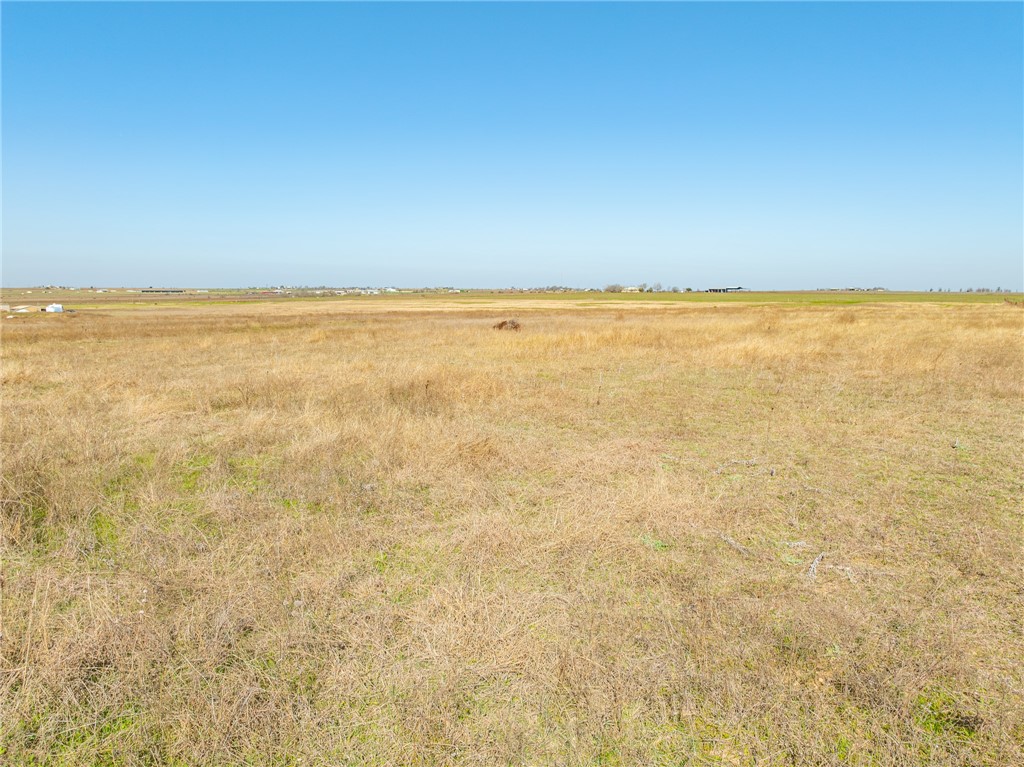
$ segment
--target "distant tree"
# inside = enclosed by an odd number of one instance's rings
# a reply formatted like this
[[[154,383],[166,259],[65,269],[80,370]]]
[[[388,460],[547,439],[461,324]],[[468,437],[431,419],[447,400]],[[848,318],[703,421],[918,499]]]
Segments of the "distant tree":
[[[621,293],[625,288],[620,284],[610,284],[605,287],[605,292],[614,293]]]
[[[655,282],[651,287],[651,291],[654,292],[662,292],[662,286],[660,282]]]
[[[672,286],[669,290],[673,293],[679,293],[680,291],[679,287],[677,286]]]
[[[694,291],[693,290],[691,287],[687,287],[685,290],[686,293],[690,293]]]
[[[642,292],[646,292],[647,290],[647,283],[640,283],[638,286],[639,291]]]

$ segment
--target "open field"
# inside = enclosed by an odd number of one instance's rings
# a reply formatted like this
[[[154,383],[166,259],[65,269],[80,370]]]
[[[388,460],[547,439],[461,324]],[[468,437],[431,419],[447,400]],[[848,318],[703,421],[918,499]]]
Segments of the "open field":
[[[201,293],[191,289],[183,294],[144,294],[118,289],[97,293],[89,290],[0,288],[0,302],[12,305],[27,305],[39,308],[56,301],[69,308],[139,309],[157,307],[186,307],[251,304],[273,305],[298,302],[341,304],[345,306],[369,304],[381,309],[388,307],[499,307],[545,306],[552,302],[581,307],[605,306],[609,303],[635,305],[740,303],[745,304],[843,305],[870,303],[979,303],[998,304],[1024,301],[1022,294],[971,292],[955,293],[876,291],[746,291],[730,293],[682,292],[678,293],[532,292],[528,293],[492,290],[469,290],[454,294],[441,290],[427,290],[413,293],[335,296],[330,289],[318,296],[313,289],[301,289],[286,297],[256,290],[209,290]]]
[[[1024,311],[1000,297],[839,305],[697,302],[684,295],[669,302],[511,297],[366,298],[199,305],[163,300],[148,310],[97,302],[70,316],[28,315],[2,323],[2,579],[0,583],[0,763],[39,765],[599,765],[1009,765],[1024,761]],[[520,333],[491,331],[492,323],[515,315],[525,326]]]

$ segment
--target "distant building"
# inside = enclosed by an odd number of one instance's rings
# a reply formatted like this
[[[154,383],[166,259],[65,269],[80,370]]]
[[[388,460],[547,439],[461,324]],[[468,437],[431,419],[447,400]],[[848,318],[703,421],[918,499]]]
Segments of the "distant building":
[[[52,313],[63,313],[65,308],[60,304],[54,303],[45,307],[45,312]]]
[[[708,288],[706,292],[713,293],[727,293],[741,291],[746,289],[742,287],[738,286],[734,287]]]

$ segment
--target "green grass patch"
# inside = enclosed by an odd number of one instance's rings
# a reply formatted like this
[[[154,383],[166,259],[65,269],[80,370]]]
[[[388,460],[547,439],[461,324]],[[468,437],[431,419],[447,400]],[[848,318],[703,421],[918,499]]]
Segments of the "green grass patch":
[[[640,536],[640,542],[645,546],[655,551],[661,552],[669,550],[672,546],[670,544],[652,536],[645,534]]]
[[[915,703],[914,716],[916,723],[924,730],[934,735],[966,739],[975,737],[981,724],[980,717],[963,712],[957,705],[953,697],[943,690],[930,690],[919,695]]]
[[[100,511],[95,511],[91,516],[89,522],[89,527],[96,541],[97,547],[101,549],[108,550],[116,548],[118,543],[119,538],[116,524],[110,516]]]
[[[186,493],[195,493],[199,487],[201,478],[208,468],[212,466],[215,460],[213,456],[205,454],[197,454],[184,463],[179,473],[180,489]]]
[[[260,457],[233,457],[228,459],[229,479],[229,485],[244,490],[251,494],[255,494],[267,488],[267,483],[263,477],[266,460]]]

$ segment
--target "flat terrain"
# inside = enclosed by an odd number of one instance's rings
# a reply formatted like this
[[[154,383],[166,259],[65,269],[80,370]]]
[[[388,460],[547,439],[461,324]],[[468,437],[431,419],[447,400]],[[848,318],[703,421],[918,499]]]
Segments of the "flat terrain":
[[[603,295],[374,297],[245,301],[228,296],[114,301],[97,294],[64,301],[78,312],[2,319],[2,579],[0,583],[0,762],[16,765],[601,765],[1007,765],[1024,763],[1024,308],[993,297],[934,296],[923,303],[848,294],[807,294],[790,300]],[[490,329],[509,316],[523,322],[519,333]],[[4,301],[60,298],[4,292]]]
[[[336,296],[331,289],[297,289],[281,296],[268,290],[244,289],[196,291],[190,288],[183,293],[141,293],[139,289],[77,289],[48,288],[16,289],[0,289],[0,301],[12,305],[27,305],[38,309],[56,301],[70,308],[113,308],[192,307],[222,305],[260,304],[273,306],[298,302],[325,303],[347,307],[369,305],[381,309],[399,306],[405,309],[428,307],[462,307],[481,306],[517,308],[535,303],[544,306],[554,302],[582,307],[594,307],[620,303],[643,305],[710,303],[841,305],[868,303],[981,303],[998,304],[1023,300],[1021,294],[974,292],[941,293],[927,292],[863,291],[784,291],[766,292],[744,291],[731,293],[681,292],[638,293],[568,292],[527,293],[511,290],[468,290],[453,294],[444,290],[426,290],[393,294]]]

